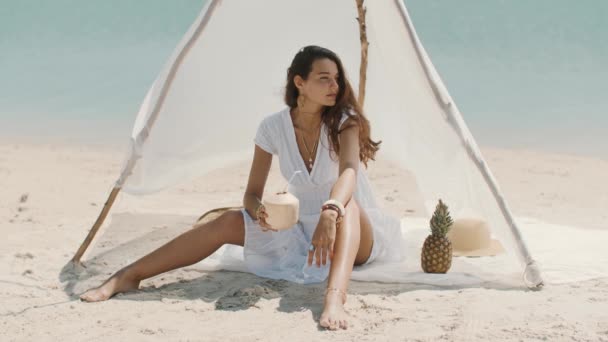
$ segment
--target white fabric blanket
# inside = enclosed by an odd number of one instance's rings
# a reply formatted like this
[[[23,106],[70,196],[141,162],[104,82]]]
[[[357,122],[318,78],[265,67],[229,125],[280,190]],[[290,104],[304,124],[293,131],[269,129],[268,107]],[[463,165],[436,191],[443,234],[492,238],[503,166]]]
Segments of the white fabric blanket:
[[[382,263],[376,262],[363,267],[354,267],[352,280],[403,283],[416,283],[446,286],[471,285],[488,283],[523,284],[523,268],[513,252],[491,257],[454,257],[451,268],[447,274],[425,274],[420,267],[420,251],[425,238],[430,232],[427,218],[403,218],[401,222],[402,230],[407,242],[407,258],[401,263]],[[608,230],[589,229],[546,223],[532,218],[518,217],[517,222],[534,259],[539,264],[545,284],[556,284],[587,280],[597,278],[608,277],[608,250],[605,245],[608,240]],[[234,246],[224,246],[210,257],[196,265],[196,268],[209,271],[222,269],[247,272],[242,258],[242,247]]]

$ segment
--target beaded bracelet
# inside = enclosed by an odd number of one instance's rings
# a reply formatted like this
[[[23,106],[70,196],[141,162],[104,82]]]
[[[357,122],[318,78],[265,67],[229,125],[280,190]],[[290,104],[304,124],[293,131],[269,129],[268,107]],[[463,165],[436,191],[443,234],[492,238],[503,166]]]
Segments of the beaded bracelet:
[[[334,199],[329,199],[323,203],[323,205],[330,204],[337,206],[337,207],[340,211],[340,216],[344,216],[345,214],[345,208],[343,204],[339,201]]]
[[[338,223],[342,221],[342,218],[340,210],[338,207],[332,204],[324,204],[321,210],[322,213],[325,210],[329,209],[330,210],[334,210],[338,215],[336,222]]]
[[[263,207],[264,209],[264,205],[261,203],[256,207],[255,212],[256,220],[259,220],[260,218],[260,212]]]

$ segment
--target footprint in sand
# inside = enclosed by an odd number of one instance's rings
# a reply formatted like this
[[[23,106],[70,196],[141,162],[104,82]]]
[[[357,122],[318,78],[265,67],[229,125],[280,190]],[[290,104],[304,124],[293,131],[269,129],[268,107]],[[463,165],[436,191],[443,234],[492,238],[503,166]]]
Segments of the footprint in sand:
[[[27,201],[29,197],[29,194],[28,193],[24,193],[26,194],[23,194],[20,198],[19,202],[22,203],[28,202]]]
[[[24,253],[17,253],[15,254],[15,258],[24,259],[33,259],[34,257],[34,255],[28,252]]]

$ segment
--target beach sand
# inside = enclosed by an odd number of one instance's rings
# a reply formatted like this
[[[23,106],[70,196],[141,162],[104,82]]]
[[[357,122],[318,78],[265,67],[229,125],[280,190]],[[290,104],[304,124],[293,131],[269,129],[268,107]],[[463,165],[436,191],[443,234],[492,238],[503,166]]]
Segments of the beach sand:
[[[2,341],[47,340],[170,340],[239,341],[262,340],[315,341],[328,338],[333,340],[476,341],[608,341],[608,278],[548,286],[537,292],[514,286],[476,286],[440,287],[427,285],[351,282],[346,308],[352,317],[348,331],[324,331],[316,324],[322,308],[323,284],[305,286],[260,278],[251,274],[236,272],[203,272],[191,266],[143,281],[141,292],[117,295],[110,301],[99,303],[81,303],[76,295],[100,282],[115,271],[185,230],[198,215],[211,208],[240,204],[249,169],[248,161],[212,172],[196,180],[147,197],[119,196],[101,236],[88,255],[87,269],[75,271],[66,266],[92,225],[116,179],[125,156],[123,150],[115,147],[14,143],[0,144],[0,284],[0,333]],[[605,180],[608,164],[606,160],[533,151],[484,148],[483,153],[515,215],[537,218],[546,222],[592,229],[608,229],[608,184]],[[370,167],[369,174],[380,204],[394,215],[419,216],[423,210],[410,175],[381,160]],[[275,160],[269,184],[281,184]]]

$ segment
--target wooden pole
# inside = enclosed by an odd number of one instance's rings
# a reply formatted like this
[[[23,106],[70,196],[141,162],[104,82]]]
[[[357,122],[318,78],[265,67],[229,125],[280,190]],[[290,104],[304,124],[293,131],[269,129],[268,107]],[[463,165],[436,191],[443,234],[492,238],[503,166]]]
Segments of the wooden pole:
[[[102,225],[110,210],[120,190],[120,187],[115,187],[110,194],[102,210],[90,231],[72,259],[73,264],[81,265],[81,259],[83,255],[93,240],[96,234]]]
[[[220,0],[211,0],[205,7],[203,16],[201,17],[196,29],[176,58],[172,65],[168,75],[161,88],[161,91],[145,126],[134,141],[141,145],[146,141],[152,127],[158,117],[167,95],[169,89],[174,81],[177,71],[184,59],[200,36],[209,21],[215,9],[219,6]],[[120,186],[116,186],[112,191],[99,216],[85,239],[72,259],[72,263],[80,264],[82,256],[93,240],[97,232],[103,223],[114,201],[120,190]],[[117,184],[122,185],[135,166],[136,159],[134,155],[131,155],[130,159],[122,173],[120,179]]]
[[[357,19],[359,26],[361,46],[361,59],[360,70],[359,89],[358,103],[363,110],[365,98],[366,76],[368,60],[368,46],[369,44],[367,39],[366,24],[366,9],[367,8],[363,7],[364,0],[356,0],[359,17]]]

